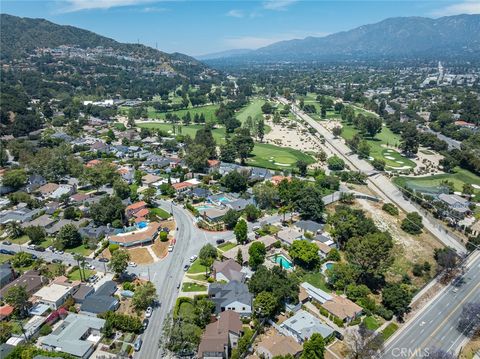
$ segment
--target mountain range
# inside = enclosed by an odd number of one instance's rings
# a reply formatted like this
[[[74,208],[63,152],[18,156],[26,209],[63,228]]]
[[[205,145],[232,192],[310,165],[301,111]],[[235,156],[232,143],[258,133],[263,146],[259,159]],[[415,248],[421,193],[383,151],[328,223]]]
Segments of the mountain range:
[[[365,25],[348,31],[340,32],[323,37],[313,37],[277,42],[265,47],[250,51],[242,50],[241,54],[233,55],[227,52],[227,56],[202,56],[205,59],[232,61],[251,61],[266,62],[289,61],[342,60],[369,59],[387,59],[392,58],[399,59],[432,58],[436,57],[443,58],[454,57],[458,59],[463,58],[480,58],[480,15],[457,15],[434,19],[422,17],[404,17],[390,18],[374,24]]]

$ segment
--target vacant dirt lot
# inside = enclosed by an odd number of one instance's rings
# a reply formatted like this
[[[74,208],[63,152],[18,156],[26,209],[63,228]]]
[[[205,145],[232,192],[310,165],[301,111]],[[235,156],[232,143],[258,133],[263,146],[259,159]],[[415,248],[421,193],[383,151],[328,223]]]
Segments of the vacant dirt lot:
[[[153,258],[152,257],[146,248],[138,247],[136,248],[128,249],[130,256],[131,261],[132,261],[138,264],[148,264],[153,262]]]
[[[168,246],[170,245],[171,239],[170,240],[166,242],[161,242],[158,238],[153,245],[151,247],[153,251],[157,256],[157,257],[161,259],[165,257],[168,253]]]

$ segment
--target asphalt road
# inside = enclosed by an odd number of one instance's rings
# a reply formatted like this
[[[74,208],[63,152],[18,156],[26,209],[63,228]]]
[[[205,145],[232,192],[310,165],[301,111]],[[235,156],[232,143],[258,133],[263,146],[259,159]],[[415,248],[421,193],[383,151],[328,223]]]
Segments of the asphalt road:
[[[367,182],[369,186],[386,200],[394,203],[407,213],[415,211],[419,213],[422,217],[424,227],[446,246],[451,247],[461,254],[467,253],[464,245],[455,238],[437,221],[429,218],[422,214],[410,201],[406,200],[398,188],[386,177],[382,173],[367,177]],[[366,173],[373,173],[374,169],[369,162],[359,158],[350,149],[340,138],[336,138],[320,123],[298,109],[296,105],[290,103],[285,99],[279,98],[280,102],[291,105],[293,113],[301,119],[305,121],[325,138],[325,145],[334,153],[340,157],[353,169]]]
[[[189,262],[189,258],[200,251],[201,247],[207,243],[215,244],[217,239],[223,239],[227,240],[232,238],[232,232],[206,232],[199,229],[194,225],[194,217],[187,211],[180,207],[171,205],[170,202],[162,202],[160,206],[168,211],[173,213],[178,229],[175,234],[176,242],[174,249],[167,257],[162,260],[147,266],[139,266],[135,268],[129,268],[129,272],[135,273],[142,278],[149,279],[154,283],[157,289],[158,299],[160,306],[154,309],[153,313],[150,319],[149,325],[145,332],[141,335],[143,342],[141,350],[135,354],[135,358],[155,359],[165,357],[159,350],[159,342],[161,337],[164,320],[173,308],[179,291],[177,287],[181,282],[184,274],[183,266]]]
[[[406,324],[399,333],[388,342],[381,357],[383,359],[406,358],[422,358],[439,349],[456,355],[467,339],[465,335],[456,328],[464,306],[467,303],[480,300],[480,254],[477,250],[476,257],[472,261],[462,277],[464,282],[458,286],[451,285],[428,305],[423,310],[419,315]],[[480,320],[476,318],[471,320]]]

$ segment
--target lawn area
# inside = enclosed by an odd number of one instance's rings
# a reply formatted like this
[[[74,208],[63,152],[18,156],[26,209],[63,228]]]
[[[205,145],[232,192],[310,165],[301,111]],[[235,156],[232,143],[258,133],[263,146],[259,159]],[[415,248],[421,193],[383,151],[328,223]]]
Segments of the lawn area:
[[[237,246],[238,245],[232,242],[225,242],[218,246],[217,249],[222,250],[220,251],[225,252]]]
[[[245,122],[249,115],[250,116],[251,116],[253,120],[260,119],[264,116],[263,115],[261,108],[266,101],[261,99],[256,98],[251,101],[247,106],[240,110],[236,116],[237,119],[243,123]]]
[[[326,283],[325,278],[323,274],[319,272],[315,273],[308,273],[302,277],[303,281],[307,282],[312,285],[327,292],[331,292],[331,291],[326,285]]]
[[[170,218],[171,214],[166,211],[160,208],[153,208],[149,209],[150,214],[156,215],[158,217],[164,220]]]
[[[80,271],[81,270],[77,269],[68,274],[68,278],[73,281],[76,280],[80,281]],[[87,269],[84,270],[85,276],[85,278],[88,278],[96,273],[95,271]]]
[[[310,164],[315,162],[314,158],[298,150],[257,142],[252,152],[252,156],[247,161],[248,165],[268,168],[276,170],[290,169],[294,167],[296,162],[301,159]],[[172,125],[167,123],[148,122],[138,124],[138,127],[143,127],[147,128],[160,129],[166,131],[172,131]],[[181,126],[182,130],[182,134],[191,136],[193,138],[202,125],[189,125],[187,126]],[[216,128],[212,131],[214,137],[218,144],[224,143],[224,138],[225,132],[224,128]]]
[[[13,243],[18,244],[24,244],[30,241],[29,237],[27,235],[23,235],[19,237],[14,239],[10,237],[9,238],[8,240]]]
[[[365,324],[366,328],[372,331],[374,331],[379,328],[381,324],[372,316],[368,316],[364,318],[363,323]]]
[[[374,139],[366,138],[367,141],[371,147],[370,156],[376,159],[381,159],[385,161],[387,166],[394,168],[409,166],[413,168],[417,165],[414,162],[392,149],[388,149],[382,146],[382,144],[396,147],[401,141],[400,137],[392,132],[387,126],[383,126],[381,131]],[[352,125],[348,125],[344,123],[341,136],[345,139],[351,139],[358,131]]]
[[[385,341],[394,334],[397,329],[398,329],[398,325],[394,323],[391,323],[382,331],[383,337]]]
[[[216,121],[215,111],[220,107],[216,104],[214,105],[209,105],[194,107],[195,108],[189,107],[188,109],[184,109],[175,111],[170,111],[166,113],[175,114],[181,118],[189,111],[192,118],[198,113],[199,115],[203,113],[207,122],[212,121]],[[148,107],[147,112],[148,110],[148,117],[158,119],[165,119],[166,114],[165,112],[158,112],[152,107]]]
[[[466,183],[478,185],[480,186],[480,177],[469,171],[456,166],[453,173],[443,174],[424,177],[415,178],[411,177],[395,177],[393,181],[396,185],[411,187],[412,189],[421,188],[436,187],[440,186],[442,181],[448,180],[454,184],[455,191],[462,191],[463,185]],[[476,190],[476,194],[479,195],[480,191]]]
[[[187,274],[194,274],[205,273],[206,271],[206,267],[200,264],[200,260],[198,259],[194,261],[191,266],[187,272]]]
[[[298,150],[284,147],[279,147],[274,145],[261,143],[256,143],[252,153],[254,155],[246,161],[249,165],[279,170],[294,168],[297,161],[302,160],[309,164],[313,163],[315,162],[314,158]]]
[[[13,257],[10,255],[4,254],[0,254],[0,264],[2,264],[7,261],[11,259]]]
[[[53,245],[55,238],[51,237],[47,237],[44,241],[39,244],[40,247],[46,248],[52,245]]]
[[[204,285],[202,285],[195,283],[188,282],[183,284],[182,289],[183,292],[200,292],[207,291],[207,287]]]
[[[83,256],[87,256],[92,253],[92,250],[90,249],[84,248],[86,247],[82,244],[78,246],[73,248],[65,249],[65,252],[73,254],[80,254]]]

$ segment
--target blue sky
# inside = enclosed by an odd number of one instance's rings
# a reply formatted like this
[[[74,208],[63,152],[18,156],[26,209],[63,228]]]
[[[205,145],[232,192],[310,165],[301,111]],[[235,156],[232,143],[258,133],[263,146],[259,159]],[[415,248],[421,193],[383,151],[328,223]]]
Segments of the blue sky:
[[[374,1],[354,0],[350,1],[296,0],[221,0],[214,1],[186,0],[157,1],[153,0],[72,0],[50,1],[0,0],[1,12],[19,16],[45,18],[56,23],[75,26],[86,29],[122,42],[140,42],[167,52],[180,52],[192,55],[198,55],[238,48],[258,48],[277,41],[308,36],[320,36],[349,29],[395,16],[420,16],[435,17],[465,13],[480,13],[480,0],[463,0],[459,1],[437,0],[396,1],[392,0]]]

